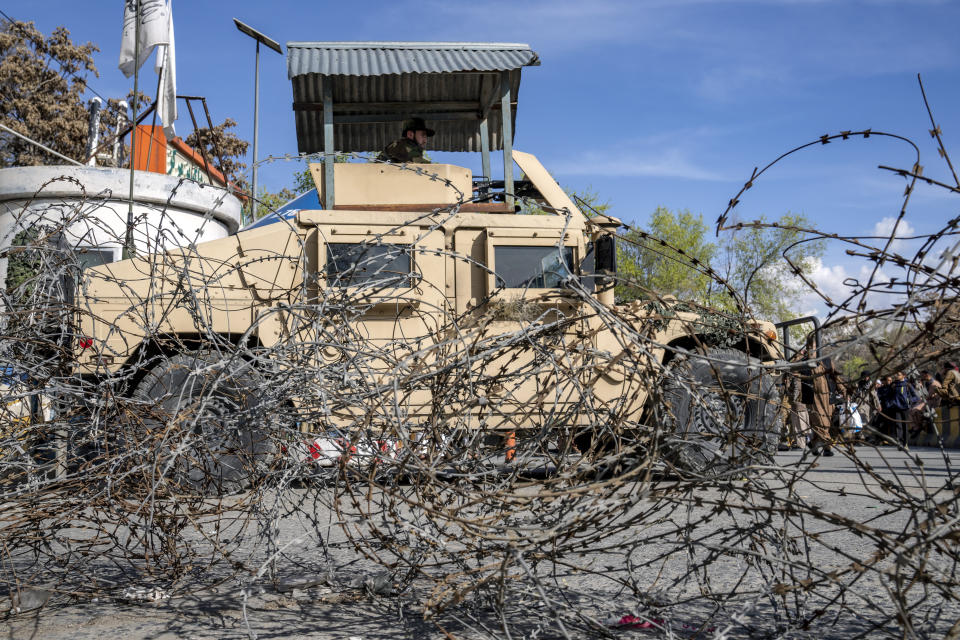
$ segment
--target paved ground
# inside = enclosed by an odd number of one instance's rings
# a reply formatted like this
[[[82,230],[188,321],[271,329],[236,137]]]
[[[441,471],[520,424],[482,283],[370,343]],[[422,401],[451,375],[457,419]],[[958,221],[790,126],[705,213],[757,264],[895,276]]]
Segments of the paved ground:
[[[304,569],[300,575],[287,575],[281,589],[257,588],[245,594],[234,582],[185,598],[132,602],[115,599],[52,604],[0,620],[0,637],[70,639],[119,637],[157,640],[171,638],[318,638],[322,639],[451,638],[490,638],[482,629],[482,613],[468,624],[456,617],[441,621],[439,625],[423,621],[414,596],[370,596],[370,590],[377,591],[375,568],[361,563],[353,565],[354,576],[342,574],[330,580]],[[909,526],[904,514],[881,514],[884,503],[877,498],[894,486],[911,495],[922,496],[937,492],[953,479],[960,464],[960,452],[923,449],[904,452],[891,447],[875,448],[857,448],[858,466],[843,454],[817,458],[791,490],[806,500],[859,522],[875,522],[885,517],[892,527]],[[831,626],[821,617],[816,628],[787,633],[788,638],[850,638],[868,629],[867,622],[845,614]],[[824,535],[854,556],[867,550],[862,539],[849,531],[824,528]],[[588,594],[595,587],[598,602],[583,605],[600,611],[609,587],[596,576],[584,576],[576,591]],[[283,521],[280,542],[296,546],[303,533],[294,518]],[[776,464],[789,468],[794,465],[809,466],[811,458],[796,450],[778,454]],[[812,550],[814,563],[849,565],[849,558],[837,558],[821,548]],[[613,635],[633,637],[659,637],[665,635],[650,629],[618,629]],[[735,562],[728,567],[718,565],[713,580],[735,579],[739,570]],[[881,586],[866,584],[857,592],[882,603],[884,596]],[[919,637],[944,637],[943,622],[918,631]],[[777,630],[753,626],[753,637],[777,637]],[[513,616],[550,617],[550,612],[517,609]],[[892,629],[879,629],[865,637],[895,637]],[[764,611],[745,602],[742,609],[761,619]],[[539,637],[563,637],[560,628],[547,626],[550,630]],[[943,611],[943,620],[960,620],[960,611]],[[47,597],[42,591],[25,595],[40,604]],[[955,607],[956,603],[929,602],[932,608]],[[729,637],[745,637],[744,631],[733,626]],[[698,614],[697,604],[685,613],[693,621]],[[654,547],[638,550],[639,554],[657,552]],[[678,637],[689,637],[678,623]],[[717,527],[724,526],[723,518],[717,517]]]

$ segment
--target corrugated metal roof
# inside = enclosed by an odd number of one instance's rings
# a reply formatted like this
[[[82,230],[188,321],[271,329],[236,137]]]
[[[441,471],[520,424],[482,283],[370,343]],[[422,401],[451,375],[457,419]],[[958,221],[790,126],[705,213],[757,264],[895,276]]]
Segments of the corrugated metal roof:
[[[527,44],[493,43],[422,43],[400,42],[288,42],[287,47],[288,78],[314,73],[326,76],[376,76],[411,73],[441,73],[515,70],[524,66],[539,65],[539,57]]]
[[[489,125],[491,150],[502,149],[499,85],[501,72],[507,72],[511,89],[511,121],[515,125],[521,67],[539,64],[539,56],[525,44],[491,43],[313,42],[289,42],[287,46],[288,76],[291,80],[299,151],[305,153],[321,152],[324,148],[322,103],[324,83],[329,83],[334,111],[334,146],[337,151],[379,151],[400,135],[401,120],[414,116],[422,116],[437,133],[428,143],[427,151],[480,151],[480,120],[485,113]]]

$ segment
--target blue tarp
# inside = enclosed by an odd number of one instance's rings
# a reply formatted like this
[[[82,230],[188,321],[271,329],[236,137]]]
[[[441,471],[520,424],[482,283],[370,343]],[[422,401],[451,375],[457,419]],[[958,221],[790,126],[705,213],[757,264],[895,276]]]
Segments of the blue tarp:
[[[320,203],[318,194],[316,189],[312,189],[299,195],[276,210],[249,224],[240,230],[246,230],[256,228],[286,220],[290,220],[294,219],[297,213],[302,210],[314,210],[323,208]]]
[[[27,375],[11,365],[0,367],[0,383],[10,385],[27,380]]]

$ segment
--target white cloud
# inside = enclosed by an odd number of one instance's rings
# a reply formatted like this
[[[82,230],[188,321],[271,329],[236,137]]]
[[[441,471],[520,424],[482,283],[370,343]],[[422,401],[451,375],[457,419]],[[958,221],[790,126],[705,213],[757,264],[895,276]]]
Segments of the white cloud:
[[[609,151],[596,150],[581,152],[576,162],[563,161],[551,164],[551,171],[558,175],[594,175],[628,177],[651,177],[674,178],[705,181],[724,181],[730,178],[711,169],[699,166],[679,149],[666,149],[657,151],[643,152]]]
[[[577,49],[600,42],[618,42],[627,41],[648,32],[654,16],[641,18],[642,7],[623,0],[596,0],[590,4],[572,0],[535,0],[521,3],[510,1],[496,0],[480,3],[462,3],[433,0],[426,3],[401,3],[392,10],[400,17],[399,25],[408,20],[407,16],[412,9],[426,22],[417,26],[422,31],[426,24],[442,33],[441,40],[451,40],[451,25],[462,25],[462,34],[474,34],[469,39],[536,43],[536,51]]]
[[[814,260],[814,267],[807,278],[816,285],[816,289],[830,299],[833,305],[844,305],[844,310],[840,313],[860,313],[860,303],[863,302],[863,311],[885,309],[905,301],[903,286],[895,283],[904,283],[905,272],[887,266],[874,270],[873,263],[827,264],[818,258]],[[822,319],[828,314],[837,310],[836,306],[828,308],[822,297],[809,287],[796,279],[805,292],[800,298],[799,307],[810,310],[810,315],[816,315]],[[895,286],[888,287],[892,280]]]
[[[786,85],[790,80],[790,75],[776,64],[762,64],[757,63],[734,66],[719,66],[702,71],[700,76],[696,81],[695,90],[698,95],[708,100],[719,102],[728,102],[740,98],[744,92],[752,87],[763,86],[769,90],[772,86]]]
[[[577,155],[576,160],[570,160],[568,155],[550,163],[552,173],[571,176],[584,175],[588,176],[647,177],[674,178],[703,181],[728,181],[733,179],[696,159],[703,154],[698,150],[710,140],[724,133],[707,127],[666,131],[622,140],[607,148],[585,149]]]
[[[894,232],[894,228],[896,224],[896,238],[902,238],[912,236],[915,232],[915,228],[905,219],[901,220],[897,225],[897,218],[893,216],[889,216],[883,218],[875,223],[872,235],[890,237]]]
[[[871,235],[880,237],[873,242],[881,245],[886,244],[884,238],[894,238],[889,246],[888,251],[894,253],[903,254],[910,248],[910,243],[902,239],[913,236],[917,231],[907,219],[901,219],[897,224],[897,217],[891,216],[883,218],[875,223]]]
[[[839,3],[834,0],[597,0],[588,3],[577,0],[492,0],[472,3],[438,0],[416,3],[401,0],[366,16],[366,32],[385,35],[391,25],[410,24],[410,14],[419,16],[413,28],[419,39],[528,42],[543,55],[545,64],[556,63],[556,56],[573,55],[596,66],[598,74],[635,67],[671,76],[673,86],[703,100],[725,102],[749,100],[752,94],[796,93],[826,81],[957,67],[958,49],[953,32],[945,27],[957,13],[936,6],[936,2],[897,3],[893,0],[864,0]],[[917,28],[925,28],[924,37],[915,37]]]
[[[843,265],[825,265],[821,259],[817,258],[814,261],[814,268],[807,278],[815,284],[818,290],[826,296],[835,304],[840,304],[852,294],[852,289],[843,282],[849,278],[849,274]],[[794,279],[798,281],[798,286],[806,290],[805,294],[801,296],[800,304],[805,308],[816,310],[812,313],[821,317],[825,316],[826,307],[823,298],[798,278]]]

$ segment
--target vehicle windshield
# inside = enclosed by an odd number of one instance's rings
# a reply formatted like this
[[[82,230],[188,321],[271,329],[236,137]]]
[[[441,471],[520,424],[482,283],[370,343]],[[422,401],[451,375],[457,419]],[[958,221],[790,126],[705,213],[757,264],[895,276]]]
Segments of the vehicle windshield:
[[[411,286],[411,265],[410,246],[389,244],[371,245],[360,243],[327,243],[327,261],[326,265],[327,281],[331,286],[350,287],[376,282],[398,287]]]
[[[564,280],[572,274],[573,254],[573,247],[563,247],[562,251],[556,246],[494,246],[495,271],[499,285],[508,288],[560,288],[564,286]]]

